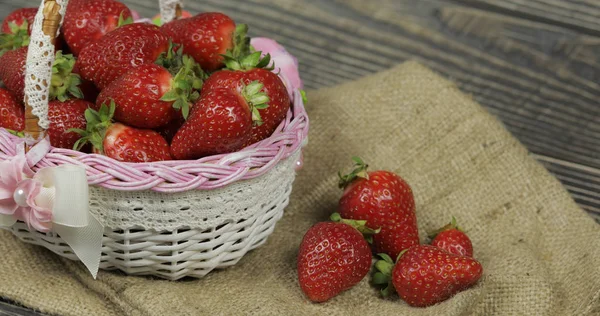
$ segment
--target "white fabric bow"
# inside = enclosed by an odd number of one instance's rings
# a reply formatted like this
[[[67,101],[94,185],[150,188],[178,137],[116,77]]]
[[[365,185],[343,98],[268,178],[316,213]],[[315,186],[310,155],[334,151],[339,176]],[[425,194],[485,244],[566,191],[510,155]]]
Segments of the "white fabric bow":
[[[26,155],[24,151],[24,143],[18,146],[19,150],[17,155],[11,159],[0,162],[0,227],[10,227],[20,220],[26,223],[30,228],[42,232],[56,232],[70,246],[75,254],[84,264],[96,279],[101,256],[102,241],[104,228],[94,215],[89,212],[89,188],[84,167],[75,165],[65,165],[44,168],[35,173],[29,168],[39,162],[52,147],[46,139],[34,146]]]

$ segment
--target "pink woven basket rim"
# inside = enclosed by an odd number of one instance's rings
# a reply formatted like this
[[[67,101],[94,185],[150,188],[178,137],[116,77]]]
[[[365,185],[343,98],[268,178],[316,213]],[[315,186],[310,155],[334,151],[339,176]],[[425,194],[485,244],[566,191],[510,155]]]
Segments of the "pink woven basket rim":
[[[125,163],[97,154],[88,154],[66,149],[54,148],[32,169],[36,171],[42,168],[68,164],[80,165],[86,168],[89,184],[113,190],[124,191],[137,191],[148,190],[165,193],[175,193],[193,190],[207,190],[221,188],[237,181],[256,178],[270,171],[282,160],[288,158],[302,148],[308,135],[309,121],[300,92],[296,89],[291,107],[284,120],[270,137],[234,153],[209,156],[196,160],[178,160],[144,163]],[[17,146],[24,140],[11,134],[7,130],[0,128],[0,161],[9,160],[17,154]]]

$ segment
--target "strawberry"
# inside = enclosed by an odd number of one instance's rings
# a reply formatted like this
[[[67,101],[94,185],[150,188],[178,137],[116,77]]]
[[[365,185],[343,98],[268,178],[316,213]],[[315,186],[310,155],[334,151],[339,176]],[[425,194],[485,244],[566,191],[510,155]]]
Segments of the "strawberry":
[[[432,233],[428,236],[432,239],[431,245],[442,249],[450,253],[451,253],[463,256],[473,257],[473,250],[472,243],[468,236],[458,227],[456,219],[453,216],[451,223]]]
[[[233,152],[243,148],[250,138],[253,122],[260,122],[259,109],[264,109],[269,99],[265,94],[260,92],[264,86],[258,82],[253,82],[246,86],[240,86],[240,90],[217,88],[202,92],[200,99],[193,107],[190,116],[173,138],[171,145],[171,154],[177,159],[195,159],[210,155]]]
[[[182,115],[180,115],[166,125],[156,129],[157,132],[166,139],[168,143],[171,143],[174,137],[180,128],[182,127],[186,120],[184,119]]]
[[[78,99],[71,99],[64,101],[57,100],[49,102],[48,109],[48,117],[50,124],[47,133],[50,139],[50,143],[55,147],[68,149],[72,149],[80,137],[77,133],[70,130],[73,129],[82,129],[86,128],[86,124],[85,111],[93,104],[84,100]]]
[[[223,67],[224,63],[224,59],[222,55],[235,48],[236,29],[236,26],[233,20],[224,14],[215,12],[206,12],[187,19],[180,19],[172,21],[162,26],[161,30],[175,43],[183,45],[184,53],[190,55],[200,64],[202,68],[208,71],[213,71]]]
[[[205,82],[203,88],[206,91],[216,88],[229,88],[235,90],[239,90],[241,84],[248,84],[253,81],[258,81],[264,85],[262,92],[268,96],[270,101],[268,108],[261,109],[260,114],[262,119],[261,123],[254,126],[252,130],[252,137],[246,145],[252,144],[269,137],[276,129],[285,118],[290,107],[291,102],[286,87],[278,75],[265,68],[270,62],[270,56],[268,55],[261,59],[261,52],[256,52],[244,57],[240,60],[228,56],[226,62],[229,70],[225,70],[219,71],[211,75]]]
[[[323,222],[315,225],[308,230],[301,243],[297,261],[297,266],[299,283],[303,291],[312,302],[324,302],[359,283],[370,270],[372,257],[369,246],[359,231],[353,227],[343,223]]]
[[[87,108],[93,104],[79,99],[83,97],[81,90],[78,88],[81,82],[80,77],[72,72],[75,61],[72,55],[63,55],[61,51],[57,51],[53,65],[52,76],[49,94],[49,99],[48,118],[51,123],[47,132],[50,138],[50,142],[54,147],[65,148],[72,148],[79,137],[76,133],[66,132],[71,128],[85,128],[86,124],[84,113]],[[12,88],[16,87],[19,93],[23,93],[23,87],[13,83],[16,82],[24,82],[24,70],[18,73],[19,67],[11,68],[10,61],[13,55],[22,54],[18,58],[19,64],[26,56],[27,48],[22,48],[18,50],[9,52],[0,58],[0,75],[7,87]],[[10,79],[4,79],[7,71],[11,73],[6,77]],[[21,116],[24,123],[24,113]]]
[[[37,8],[21,8],[10,13],[4,20],[1,27],[0,42],[0,55],[10,50],[17,49],[24,46],[28,46],[31,32],[31,28],[38,10]]]
[[[94,152],[124,162],[146,162],[170,160],[169,146],[165,139],[159,134],[152,130],[138,129],[127,126],[120,123],[112,123],[112,118],[115,111],[115,104],[111,102],[110,106],[103,104],[97,112],[90,108],[86,110],[87,126],[85,130],[79,129],[72,129],[83,137],[76,142],[74,147],[78,150],[82,148],[86,143],[91,143]]]
[[[407,182],[394,173],[387,171],[379,171],[367,172],[368,167],[359,157],[353,157],[357,167],[349,174],[344,176],[340,175],[340,188],[344,189],[343,195],[339,202],[339,213],[344,219],[361,220],[366,220],[368,227],[382,230],[377,235],[373,236],[373,245],[377,253],[385,253],[396,258],[401,251],[419,243],[414,197],[411,189]]]
[[[24,100],[24,88],[25,66],[27,58],[28,47],[23,47],[18,49],[8,51],[1,56],[0,57],[0,81],[2,81],[7,89],[11,91],[18,100]]]
[[[21,131],[25,129],[24,106],[13,96],[11,92],[5,89],[0,88],[0,127],[14,131]]]
[[[373,275],[373,284],[388,284],[382,291],[383,296],[389,295],[394,288],[399,296],[410,305],[416,307],[427,307],[443,301],[458,293],[475,285],[482,275],[483,269],[480,263],[473,258],[451,254],[441,249],[428,245],[415,245],[401,254],[395,265],[390,256],[382,255],[383,260],[378,261],[375,266],[378,271]]]
[[[154,64],[147,64],[130,70],[123,76],[115,80],[102,91],[96,101],[97,107],[104,103],[108,104],[109,99],[114,101],[116,105],[115,118],[118,121],[134,127],[151,129],[163,126],[183,115],[184,119],[188,116],[190,104],[196,101],[199,97],[198,91],[201,87],[204,74],[201,68],[188,55],[173,57],[173,53],[165,58],[182,58],[180,62],[170,60],[164,62],[172,66],[168,69],[162,66]]]
[[[26,30],[32,26],[36,15],[38,11],[38,8],[21,8],[12,12],[6,17],[2,23],[2,33],[9,34],[14,33],[14,26],[21,28],[22,26]]]
[[[83,79],[91,81],[101,90],[108,86],[111,82],[123,75],[131,69],[147,64],[153,64],[163,52],[167,51],[169,47],[169,39],[160,30],[157,26],[146,24],[136,23],[122,26],[108,33],[101,38],[87,45],[79,54],[77,62],[77,67]]]
[[[73,95],[78,98],[83,97],[79,87],[81,80],[78,74],[73,73],[73,69],[75,62],[73,55],[63,55],[61,51],[57,51],[53,66],[53,70],[50,93],[50,99],[56,99],[58,95],[65,96],[69,94]],[[0,59],[0,79],[8,89],[14,94],[17,99],[24,100],[24,90],[25,66],[28,48],[23,46],[22,48],[5,53]],[[61,100],[66,100],[66,97]]]
[[[114,0],[88,0],[86,1],[78,1],[69,4],[67,11],[64,18],[63,29],[64,37],[73,54],[78,55],[82,49],[92,42],[99,39],[107,33],[126,23],[133,23],[131,12],[126,5]]]

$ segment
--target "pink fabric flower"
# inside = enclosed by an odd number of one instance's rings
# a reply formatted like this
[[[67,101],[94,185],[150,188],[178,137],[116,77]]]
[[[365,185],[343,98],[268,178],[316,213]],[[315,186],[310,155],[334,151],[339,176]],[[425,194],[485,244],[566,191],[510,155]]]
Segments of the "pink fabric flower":
[[[281,45],[274,40],[267,38],[260,37],[256,38],[251,38],[251,46],[257,51],[261,51],[263,55],[270,54],[270,55],[275,67],[274,71],[279,73],[279,74],[287,88],[291,98],[293,97],[293,91],[297,89],[303,89],[303,83],[300,77],[298,66],[299,66],[297,58],[292,55]]]
[[[52,210],[47,208],[38,206],[35,200],[41,191],[42,187],[42,183],[34,178],[32,170],[28,166],[25,157],[21,156],[17,156],[11,160],[0,162],[0,214],[12,216],[26,223],[31,227],[41,232],[48,232],[51,226]]]

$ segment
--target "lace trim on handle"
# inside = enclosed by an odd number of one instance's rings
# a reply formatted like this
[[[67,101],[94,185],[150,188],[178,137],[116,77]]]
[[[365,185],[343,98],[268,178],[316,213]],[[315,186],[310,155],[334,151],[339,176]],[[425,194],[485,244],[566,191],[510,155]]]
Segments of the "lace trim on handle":
[[[36,16],[32,28],[32,32],[27,56],[25,82],[25,102],[32,107],[32,113],[39,118],[39,126],[44,129],[49,129],[48,111],[49,93],[52,74],[52,68],[55,56],[54,48],[51,37],[44,34],[42,28],[42,24],[44,19],[42,10],[44,5],[43,1]],[[65,13],[68,0],[56,0],[56,3],[60,6],[61,24]]]
[[[163,25],[169,22],[170,22],[176,18],[176,8],[178,4],[182,9],[182,4],[180,0],[160,0],[160,12]]]

